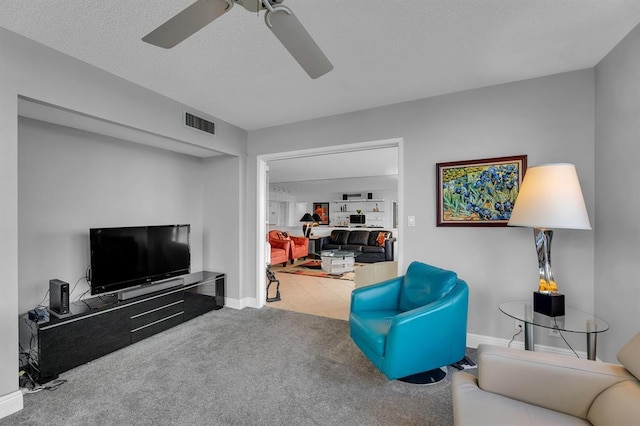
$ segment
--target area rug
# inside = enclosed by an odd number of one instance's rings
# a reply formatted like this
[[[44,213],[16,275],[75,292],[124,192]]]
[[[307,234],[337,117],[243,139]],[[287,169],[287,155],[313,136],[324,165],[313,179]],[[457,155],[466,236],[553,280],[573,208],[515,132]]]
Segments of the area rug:
[[[321,269],[319,260],[314,260],[296,266],[279,269],[278,272],[296,274],[317,277],[349,280],[353,281],[355,276],[355,272],[347,272],[340,274],[329,274]],[[356,269],[364,265],[360,263],[356,263],[353,268]]]
[[[297,266],[305,268],[312,269],[320,270],[321,268],[321,264],[322,264],[321,260],[312,260]]]

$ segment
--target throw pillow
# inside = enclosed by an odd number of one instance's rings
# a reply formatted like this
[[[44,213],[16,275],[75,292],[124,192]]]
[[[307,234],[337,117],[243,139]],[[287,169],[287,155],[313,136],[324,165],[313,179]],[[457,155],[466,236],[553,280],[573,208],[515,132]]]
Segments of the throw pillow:
[[[378,245],[382,247],[383,246],[385,245],[385,242],[388,238],[389,233],[387,232],[379,232],[378,235],[377,240],[376,240]]]

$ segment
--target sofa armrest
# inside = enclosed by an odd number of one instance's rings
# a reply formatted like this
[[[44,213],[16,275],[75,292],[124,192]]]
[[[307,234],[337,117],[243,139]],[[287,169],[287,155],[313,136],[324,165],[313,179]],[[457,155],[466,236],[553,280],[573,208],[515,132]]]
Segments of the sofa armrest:
[[[404,277],[401,276],[376,284],[352,290],[350,311],[353,312],[377,310],[393,310],[397,309],[401,285]]]
[[[579,418],[509,398],[479,389],[476,376],[465,372],[454,372],[451,380],[454,426],[476,426],[480,425],[503,426],[577,425],[583,426],[589,424],[589,422]],[[610,425],[617,424],[606,422],[602,424]]]
[[[485,422],[481,415],[492,408],[497,418],[499,415],[502,419],[502,413],[494,407],[488,407],[487,401],[493,394],[485,392],[479,389],[477,382],[477,377],[466,372],[455,372],[451,379],[453,413],[454,423],[456,426],[463,425],[486,424],[497,424],[493,418],[491,422]]]
[[[330,236],[325,236],[317,239],[315,245],[315,249],[316,253],[320,253],[323,249],[324,246],[330,242]]]
[[[391,237],[385,241],[385,260],[388,261],[393,261],[394,259],[394,243],[396,242],[396,238],[395,237]]]
[[[478,385],[483,390],[581,418],[586,420],[588,411],[596,397],[607,388],[622,381],[635,380],[623,367],[619,365],[574,358],[562,355],[513,349],[481,344],[478,348]]]

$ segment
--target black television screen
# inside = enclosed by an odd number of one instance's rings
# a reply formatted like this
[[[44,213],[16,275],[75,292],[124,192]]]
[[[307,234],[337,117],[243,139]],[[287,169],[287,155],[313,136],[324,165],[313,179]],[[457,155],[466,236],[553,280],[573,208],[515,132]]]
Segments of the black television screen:
[[[169,225],[113,228],[90,228],[91,274],[91,295],[112,292],[141,284],[148,283],[189,273],[190,269],[190,225]]]

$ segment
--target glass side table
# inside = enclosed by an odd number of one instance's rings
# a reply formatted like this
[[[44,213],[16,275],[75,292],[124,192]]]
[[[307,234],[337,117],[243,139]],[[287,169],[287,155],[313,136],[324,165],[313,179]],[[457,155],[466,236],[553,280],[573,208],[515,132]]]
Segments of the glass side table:
[[[608,330],[609,326],[605,321],[591,314],[572,309],[566,308],[564,316],[550,317],[533,311],[532,302],[520,301],[510,301],[499,304],[499,310],[508,316],[524,323],[525,338],[524,338],[525,350],[534,350],[533,326],[543,327],[550,329],[556,329],[560,331],[585,334],[587,341],[587,356],[589,360],[596,360],[597,334]]]

